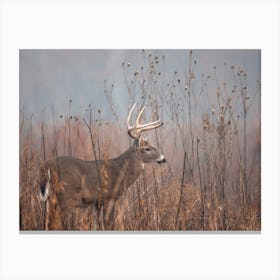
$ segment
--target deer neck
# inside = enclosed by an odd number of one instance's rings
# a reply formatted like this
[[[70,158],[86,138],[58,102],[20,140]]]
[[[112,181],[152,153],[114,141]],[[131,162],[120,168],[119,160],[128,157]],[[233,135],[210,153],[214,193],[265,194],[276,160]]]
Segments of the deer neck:
[[[144,164],[138,153],[135,149],[134,147],[131,147],[116,159],[123,170],[130,179],[132,181],[130,184],[134,182],[138,177],[141,173],[143,169],[143,164]]]
[[[115,176],[114,188],[116,191],[115,195],[117,196],[127,189],[127,187],[133,183],[138,178],[141,173],[143,169],[143,162],[134,147],[132,147],[126,151],[118,157],[114,159],[114,170]]]

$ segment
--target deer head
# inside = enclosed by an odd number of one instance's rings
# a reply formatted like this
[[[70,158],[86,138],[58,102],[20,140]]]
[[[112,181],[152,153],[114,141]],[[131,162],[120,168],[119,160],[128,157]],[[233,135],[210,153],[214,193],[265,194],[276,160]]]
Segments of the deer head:
[[[131,117],[133,113],[136,106],[136,102],[131,109],[128,115],[127,122],[127,129],[129,136],[133,138],[134,139],[133,148],[135,152],[136,152],[143,163],[157,162],[161,164],[162,163],[166,162],[166,159],[164,155],[159,152],[156,148],[149,144],[147,140],[141,137],[141,133],[145,131],[149,131],[150,130],[155,129],[163,125],[163,122],[159,119],[155,121],[145,124],[140,124],[140,121],[145,108],[146,107],[142,107],[137,117],[134,125],[130,125],[131,121]]]

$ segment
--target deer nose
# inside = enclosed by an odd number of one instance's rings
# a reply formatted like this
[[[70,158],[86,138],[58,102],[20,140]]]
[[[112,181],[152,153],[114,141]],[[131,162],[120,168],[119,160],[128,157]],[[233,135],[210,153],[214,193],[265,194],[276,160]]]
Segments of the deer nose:
[[[167,161],[164,155],[161,155],[157,160],[157,161],[159,164],[164,163]]]

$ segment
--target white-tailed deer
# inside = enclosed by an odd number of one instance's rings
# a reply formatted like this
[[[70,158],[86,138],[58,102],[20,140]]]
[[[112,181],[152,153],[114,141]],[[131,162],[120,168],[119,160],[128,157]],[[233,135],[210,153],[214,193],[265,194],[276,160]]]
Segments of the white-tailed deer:
[[[51,217],[56,221],[52,223],[50,218],[49,222],[46,226],[46,229],[63,229],[63,223],[60,218],[62,213],[78,207],[85,207],[92,206],[104,214],[102,218],[104,222],[103,229],[113,229],[109,223],[114,203],[139,176],[144,168],[144,164],[154,162],[163,163],[166,161],[165,156],[140,136],[142,132],[158,128],[164,124],[159,119],[146,124],[139,124],[144,110],[144,106],[140,111],[133,126],[131,126],[131,117],[136,105],[135,103],[129,113],[127,119],[127,131],[130,137],[134,139],[132,146],[118,157],[113,159],[93,161],[87,161],[65,156],[55,158],[46,162],[39,170],[40,195],[42,200],[46,201],[50,200],[49,207],[49,214],[57,217]]]

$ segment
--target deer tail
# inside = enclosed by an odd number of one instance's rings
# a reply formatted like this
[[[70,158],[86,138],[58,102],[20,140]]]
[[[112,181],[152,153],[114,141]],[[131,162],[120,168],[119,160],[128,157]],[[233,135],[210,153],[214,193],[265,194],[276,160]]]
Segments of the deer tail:
[[[50,189],[50,185],[51,177],[50,169],[48,169],[46,174],[45,175],[41,181],[40,179],[39,187],[40,191],[39,192],[40,200],[44,202],[49,198]]]

